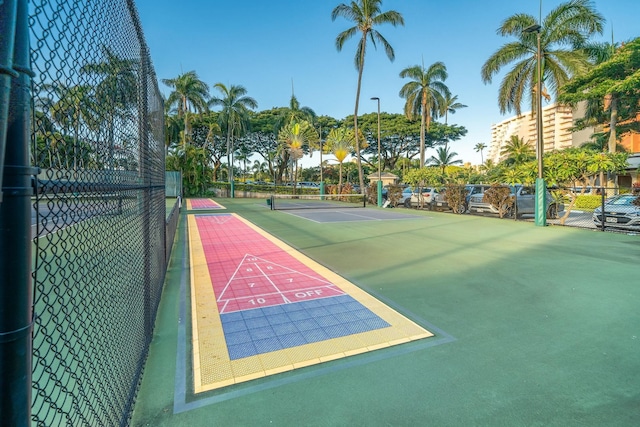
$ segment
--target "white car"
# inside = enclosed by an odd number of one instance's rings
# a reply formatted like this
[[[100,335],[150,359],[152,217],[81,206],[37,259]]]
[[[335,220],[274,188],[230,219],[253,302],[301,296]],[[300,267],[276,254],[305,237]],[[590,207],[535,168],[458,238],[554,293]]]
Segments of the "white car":
[[[428,187],[421,188],[422,191],[419,193],[417,188],[414,192],[410,186],[403,191],[403,197],[401,201],[406,208],[416,207],[420,207],[430,209],[432,200],[437,193],[438,193],[436,189]]]

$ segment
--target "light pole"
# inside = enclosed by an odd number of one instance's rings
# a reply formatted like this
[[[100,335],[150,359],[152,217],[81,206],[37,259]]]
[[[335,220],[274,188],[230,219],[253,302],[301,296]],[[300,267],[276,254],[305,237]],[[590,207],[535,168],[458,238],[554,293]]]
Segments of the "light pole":
[[[378,121],[377,125],[378,135],[378,171],[377,194],[377,203],[378,207],[382,207],[382,192],[381,169],[381,142],[380,119],[380,97],[372,97],[371,100],[377,101],[377,117]]]
[[[543,176],[543,155],[544,151],[543,136],[542,103],[542,63],[541,40],[541,25],[535,24],[524,29],[522,33],[536,33],[537,40],[536,59],[537,64],[536,93],[536,110],[537,149],[538,171],[538,176],[536,180],[535,218],[535,226],[546,226],[546,211],[545,206],[546,192],[546,188]]]

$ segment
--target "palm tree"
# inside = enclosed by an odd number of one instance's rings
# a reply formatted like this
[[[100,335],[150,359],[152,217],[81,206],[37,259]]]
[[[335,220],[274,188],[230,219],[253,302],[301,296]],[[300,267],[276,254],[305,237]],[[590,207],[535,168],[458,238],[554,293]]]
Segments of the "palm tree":
[[[487,145],[483,143],[478,143],[474,146],[474,150],[477,152],[480,152],[481,158],[481,164],[484,164],[483,155],[483,150],[487,148]]]
[[[430,156],[429,163],[442,169],[442,174],[444,175],[446,167],[450,165],[463,164],[462,160],[454,158],[459,154],[455,152],[450,152],[449,147],[439,147],[436,151],[436,156]]]
[[[278,130],[283,126],[297,121],[298,122],[305,120],[310,123],[314,122],[317,116],[313,109],[309,107],[305,106],[301,107],[299,102],[295,96],[293,89],[293,82],[292,84],[292,93],[290,101],[289,108],[284,110],[278,121]]]
[[[506,156],[505,162],[508,164],[517,165],[524,163],[535,158],[535,151],[531,143],[524,140],[516,135],[512,135],[502,148],[500,152],[500,156]]]
[[[175,115],[165,115],[164,127],[165,143],[165,155],[168,155],[169,148],[178,144],[179,144],[183,131],[184,123]]]
[[[86,64],[80,68],[80,73],[95,75],[102,79],[96,88],[96,101],[105,111],[100,111],[101,115],[106,113],[108,125],[109,167],[113,170],[114,162],[114,145],[115,123],[116,119],[127,120],[132,117],[128,110],[138,102],[138,83],[139,61],[121,58],[114,54],[110,48],[103,46],[103,54],[105,58],[104,62]]]
[[[278,134],[278,140],[282,145],[281,149],[289,153],[289,157],[295,162],[296,167],[296,171],[291,170],[294,177],[294,190],[297,173],[297,160],[301,158],[304,153],[304,149],[310,147],[315,148],[319,142],[319,138],[315,129],[311,123],[305,120],[299,122],[294,121],[282,128]]]
[[[425,135],[429,130],[431,121],[434,116],[438,116],[444,112],[445,104],[445,98],[450,96],[449,89],[444,83],[448,75],[445,64],[441,62],[436,62],[427,69],[422,66],[417,65],[406,68],[400,72],[400,77],[413,79],[401,88],[399,95],[407,100],[404,107],[405,115],[409,120],[414,120],[419,113],[421,117],[420,140],[420,168],[424,167],[425,161]]]
[[[207,101],[209,97],[209,88],[207,84],[199,79],[195,71],[190,71],[172,79],[163,79],[162,82],[167,86],[173,89],[166,101],[165,106],[166,111],[170,111],[174,108],[176,109],[178,118],[183,119],[184,125],[184,136],[183,143],[190,141],[191,132],[190,119],[189,113],[193,111],[199,113],[207,110]]]
[[[445,115],[445,125],[448,124],[448,113],[454,114],[458,110],[463,108],[467,108],[468,106],[458,102],[458,95],[453,96],[452,97],[450,93],[444,96],[444,103],[443,107]]]
[[[356,139],[353,130],[344,127],[335,129],[332,129],[328,135],[325,142],[325,149],[334,155],[339,163],[339,178],[338,193],[341,193],[342,189],[342,165],[347,156],[355,150],[356,144]]]
[[[72,132],[73,142],[73,169],[80,167],[79,161],[82,157],[79,151],[80,142],[79,139],[80,127],[84,124],[95,130],[97,123],[96,118],[97,114],[95,110],[97,103],[93,95],[91,86],[87,85],[78,85],[69,87],[61,83],[51,86],[58,97],[58,101],[51,105],[50,110],[51,117],[53,121],[61,126],[65,133]],[[68,159],[65,155],[65,162],[68,168]]]
[[[246,96],[247,91],[242,85],[231,85],[228,87],[221,83],[217,83],[213,86],[222,94],[222,98],[212,97],[209,102],[209,106],[221,106],[222,110],[219,117],[221,121],[220,126],[226,130],[227,163],[231,166],[231,154],[233,151],[233,136],[236,131],[238,136],[247,127],[249,116],[249,111],[258,107],[257,103],[252,97]],[[233,182],[233,167],[229,166],[229,182]]]
[[[501,113],[514,111],[520,116],[523,94],[532,92],[536,86],[537,74],[537,33],[523,31],[539,24],[540,49],[542,60],[542,80],[546,91],[550,90],[556,97],[559,88],[569,81],[570,77],[583,71],[589,66],[587,57],[581,48],[594,33],[601,33],[605,18],[594,9],[590,0],[571,0],[561,4],[550,12],[541,23],[529,14],[516,14],[507,18],[497,30],[498,35],[517,37],[516,41],[505,44],[486,61],[481,70],[481,76],[484,83],[491,83],[494,76],[498,74],[504,66],[514,63],[513,67],[502,80],[499,91],[498,102]],[[531,96],[531,112],[535,110],[535,96]]]
[[[382,45],[389,60],[393,61],[396,57],[393,48],[388,42],[375,28],[383,24],[400,25],[404,25],[404,20],[401,14],[393,10],[380,12],[382,0],[352,0],[349,5],[342,3],[334,8],[331,15],[333,21],[340,16],[354,23],[354,26],[340,33],[336,39],[336,49],[341,52],[345,42],[359,32],[361,36],[356,50],[355,65],[358,72],[358,78],[354,114],[354,127],[356,159],[358,170],[361,191],[364,191],[364,179],[361,162],[358,123],[358,110],[367,41],[368,38],[376,49],[376,42]]]

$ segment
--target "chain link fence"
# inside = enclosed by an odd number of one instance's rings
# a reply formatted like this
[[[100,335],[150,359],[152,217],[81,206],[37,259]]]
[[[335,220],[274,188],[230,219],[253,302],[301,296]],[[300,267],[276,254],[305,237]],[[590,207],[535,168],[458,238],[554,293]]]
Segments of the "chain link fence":
[[[545,215],[547,224],[621,233],[640,236],[640,192],[635,188],[625,194],[615,187],[587,187],[553,187],[548,189],[545,199]],[[453,208],[450,203],[451,197],[446,196],[446,190],[440,192],[428,206],[429,209],[460,214],[466,213],[510,220],[535,221],[535,202],[536,198],[535,187],[523,185],[509,186],[469,185],[465,188],[460,186],[466,195],[455,200]]]
[[[34,182],[32,229],[34,240],[34,304],[32,424],[42,426],[74,425],[101,426],[126,425],[129,420],[147,353],[165,274],[167,252],[166,233],[176,225],[166,226],[163,120],[163,103],[133,0],[31,0],[29,6],[33,77],[33,97],[32,164],[41,170]]]

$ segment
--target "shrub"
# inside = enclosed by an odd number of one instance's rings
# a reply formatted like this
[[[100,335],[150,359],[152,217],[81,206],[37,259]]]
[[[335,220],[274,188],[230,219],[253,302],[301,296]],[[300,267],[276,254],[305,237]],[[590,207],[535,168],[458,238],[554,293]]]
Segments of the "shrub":
[[[507,213],[511,212],[514,205],[515,199],[511,193],[511,189],[509,187],[497,185],[493,185],[484,192],[483,201],[485,203],[489,203],[498,209],[500,218],[503,218]]]
[[[598,195],[578,195],[574,207],[577,209],[587,209],[592,210],[602,205],[602,196]]]
[[[444,190],[444,200],[454,212],[457,212],[456,207],[465,205],[466,199],[468,192],[464,185],[456,184],[447,184]]]
[[[400,202],[402,195],[403,187],[402,187],[398,185],[389,185],[388,189],[387,198],[392,206],[397,206],[398,202]]]

